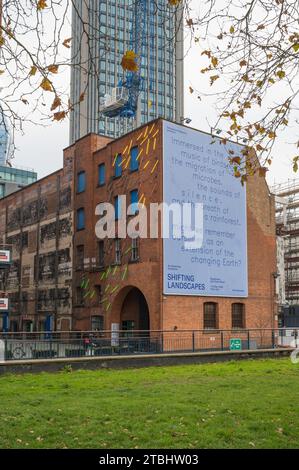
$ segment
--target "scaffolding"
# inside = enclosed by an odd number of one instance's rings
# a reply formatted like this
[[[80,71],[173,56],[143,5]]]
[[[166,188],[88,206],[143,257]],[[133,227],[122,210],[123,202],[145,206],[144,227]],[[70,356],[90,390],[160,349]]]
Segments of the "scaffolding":
[[[270,190],[275,195],[276,207],[276,229],[278,238],[283,241],[283,249],[285,280],[285,300],[287,305],[299,305],[299,179],[290,179],[286,182],[274,185]]]

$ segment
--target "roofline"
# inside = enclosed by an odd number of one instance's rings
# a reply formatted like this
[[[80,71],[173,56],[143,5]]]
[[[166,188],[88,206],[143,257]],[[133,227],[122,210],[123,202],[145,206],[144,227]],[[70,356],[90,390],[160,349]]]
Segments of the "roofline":
[[[2,201],[19,193],[39,183],[49,177],[55,175],[55,174],[60,172],[63,171],[63,168],[61,168],[39,179],[34,182],[27,185],[1,198],[0,199],[0,205]]]

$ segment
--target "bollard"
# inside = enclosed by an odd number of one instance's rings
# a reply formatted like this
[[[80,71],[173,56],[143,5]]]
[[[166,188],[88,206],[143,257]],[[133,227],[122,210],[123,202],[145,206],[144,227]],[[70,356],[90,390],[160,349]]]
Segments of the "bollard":
[[[0,341],[0,362],[4,362],[5,360],[5,341],[1,340]]]

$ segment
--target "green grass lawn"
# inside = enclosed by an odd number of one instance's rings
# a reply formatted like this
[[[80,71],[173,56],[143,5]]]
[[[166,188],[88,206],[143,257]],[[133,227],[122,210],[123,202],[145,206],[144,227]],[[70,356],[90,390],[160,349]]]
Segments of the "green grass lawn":
[[[293,365],[289,359],[272,360],[255,360],[217,364],[122,370],[63,372],[52,374],[45,373],[33,375],[6,375],[0,377],[0,448],[211,448],[299,448],[299,365]]]

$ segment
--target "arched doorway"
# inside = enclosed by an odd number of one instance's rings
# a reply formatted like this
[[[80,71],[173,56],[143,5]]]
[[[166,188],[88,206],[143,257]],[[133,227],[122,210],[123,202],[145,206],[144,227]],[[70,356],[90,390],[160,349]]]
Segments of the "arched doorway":
[[[150,330],[150,321],[149,310],[147,302],[143,294],[139,289],[134,287],[127,294],[123,301],[120,314],[120,329],[127,331],[137,330],[148,331]]]

